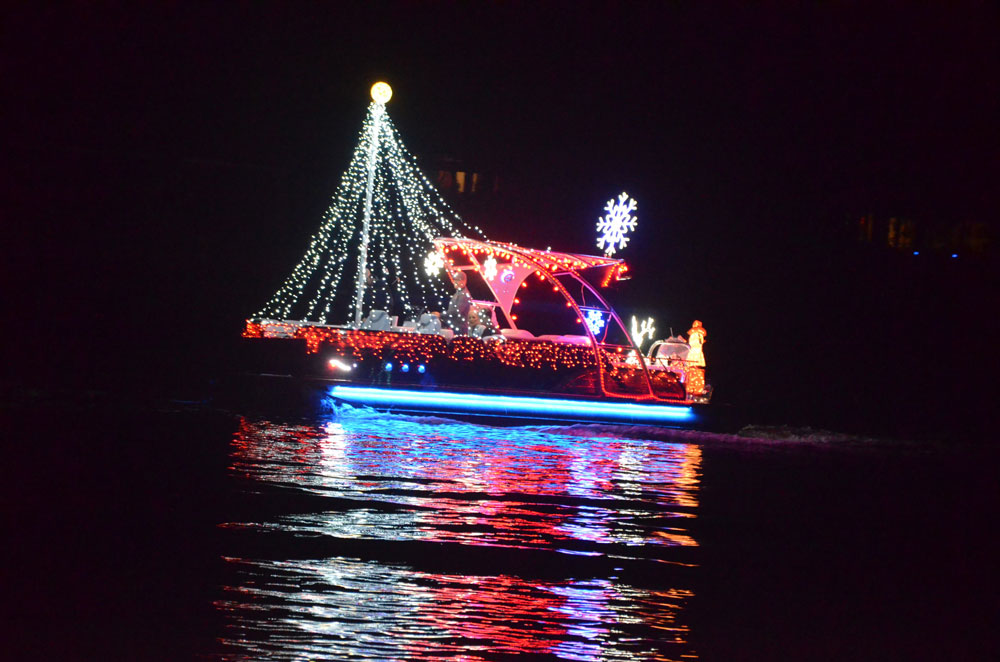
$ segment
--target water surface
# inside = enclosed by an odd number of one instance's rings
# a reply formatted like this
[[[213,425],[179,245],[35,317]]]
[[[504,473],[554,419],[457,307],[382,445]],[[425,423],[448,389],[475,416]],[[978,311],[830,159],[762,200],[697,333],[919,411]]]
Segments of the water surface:
[[[2,412],[6,437],[2,490],[5,534],[3,645],[7,660],[324,660],[448,659],[653,660],[990,660],[995,652],[997,452],[986,438],[948,444],[883,441],[806,430],[757,428],[741,437],[614,427],[503,428],[357,412],[297,420],[245,415],[194,405],[151,407],[128,402],[10,404]]]
[[[263,521],[229,521],[223,526],[260,536],[272,550],[297,548],[297,558],[227,558],[235,581],[217,605],[227,614],[224,642],[234,659],[452,659],[492,659],[516,653],[544,654],[569,660],[686,659],[696,657],[683,611],[692,596],[693,548],[697,546],[687,524],[697,516],[701,453],[697,445],[608,438],[582,444],[580,438],[551,432],[356,414],[318,425],[286,425],[242,419],[234,436],[231,473],[252,489],[284,494],[285,512]]]

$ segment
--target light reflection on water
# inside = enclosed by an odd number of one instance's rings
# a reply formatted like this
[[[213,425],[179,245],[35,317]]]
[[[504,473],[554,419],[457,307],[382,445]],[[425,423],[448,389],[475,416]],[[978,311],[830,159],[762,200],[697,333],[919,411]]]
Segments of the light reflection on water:
[[[290,425],[243,419],[232,443],[232,475],[277,504],[296,502],[259,522],[224,523],[234,532],[267,542],[245,558],[227,558],[234,581],[218,604],[226,620],[223,659],[493,659],[514,653],[531,653],[572,660],[662,660],[695,658],[682,617],[697,544],[684,525],[696,515],[701,454],[696,445],[612,438],[590,439],[527,429],[495,428],[356,413],[313,425]]]

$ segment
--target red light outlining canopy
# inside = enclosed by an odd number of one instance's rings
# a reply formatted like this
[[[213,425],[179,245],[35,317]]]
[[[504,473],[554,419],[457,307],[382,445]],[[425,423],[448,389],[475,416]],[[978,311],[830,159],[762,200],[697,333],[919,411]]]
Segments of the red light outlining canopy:
[[[550,281],[555,292],[561,292],[568,298],[567,305],[571,306],[572,299],[557,280],[557,276],[569,275],[585,283],[579,274],[587,270],[600,268],[607,269],[600,281],[603,288],[628,269],[623,260],[606,257],[525,248],[511,243],[484,241],[460,237],[440,237],[432,240],[452,270],[474,270],[483,273],[485,261],[492,256],[497,262],[496,269],[502,274],[506,271],[513,275],[506,278],[488,278],[484,273],[484,279],[495,297],[512,328],[517,328],[511,315],[511,309],[518,289],[527,286],[527,277],[536,273],[540,281]],[[458,264],[447,256],[456,250],[465,258]],[[611,308],[601,300],[607,310]]]
[[[516,316],[510,313],[518,289],[527,285],[527,278],[534,273],[541,281],[551,283],[554,292],[561,294],[575,313],[583,335],[587,336],[598,366],[600,388],[605,396],[638,400],[664,400],[658,394],[641,353],[634,344],[629,331],[613,309],[580,272],[603,267],[607,271],[600,286],[607,286],[612,274],[620,275],[626,268],[623,260],[608,257],[556,252],[521,247],[515,244],[456,237],[440,237],[432,240],[443,256],[458,251],[464,258],[460,264],[451,263],[454,271],[474,270],[482,274],[484,261],[490,256],[498,261],[498,270],[511,269],[515,276],[508,281],[483,278],[498,303],[497,309],[503,312],[511,328],[517,329]],[[604,331],[599,339],[586,322],[587,315],[582,308],[607,314]],[[624,346],[604,343],[608,328],[617,327],[628,345]],[[579,297],[570,292],[557,277],[568,277],[580,285]]]

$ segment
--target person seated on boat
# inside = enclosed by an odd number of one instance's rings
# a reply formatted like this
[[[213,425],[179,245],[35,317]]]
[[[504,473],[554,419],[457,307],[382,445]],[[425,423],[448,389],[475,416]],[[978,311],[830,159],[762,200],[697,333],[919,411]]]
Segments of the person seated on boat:
[[[423,313],[415,324],[415,332],[423,334],[436,334],[440,332],[442,328],[440,313],[435,312],[433,313]]]
[[[457,334],[467,335],[469,331],[468,316],[472,306],[470,293],[467,287],[467,279],[464,272],[459,271],[454,274],[453,279],[456,289],[449,303],[448,309],[442,317],[442,322]]]
[[[469,334],[474,337],[482,338],[499,333],[497,328],[493,325],[491,311],[488,307],[482,306],[472,306],[470,310],[468,318]]]

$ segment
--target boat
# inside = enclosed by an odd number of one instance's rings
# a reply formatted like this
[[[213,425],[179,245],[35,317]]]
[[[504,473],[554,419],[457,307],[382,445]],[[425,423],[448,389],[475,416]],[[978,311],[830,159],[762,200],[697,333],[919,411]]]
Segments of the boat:
[[[626,261],[611,256],[628,242],[622,233],[636,222],[627,214],[636,207],[624,193],[606,209],[622,212],[606,225],[616,231],[597,241],[606,254],[599,256],[530,248],[486,239],[481,231],[458,218],[404,150],[385,108],[392,89],[380,82],[371,87],[372,101],[354,156],[320,230],[314,235],[306,255],[260,312],[246,321],[243,336],[250,341],[255,375],[294,380],[333,406],[364,406],[386,411],[487,417],[507,421],[609,422],[678,426],[694,425],[713,392],[705,380],[704,328],[695,321],[686,340],[675,337],[654,344],[646,355],[639,348],[643,334],[631,333],[601,292],[630,277]],[[356,266],[348,323],[328,324],[333,309],[347,303],[343,275]],[[455,290],[445,310],[438,310],[446,297],[443,275]],[[418,261],[429,248],[421,270]]]
[[[706,384],[704,360],[690,357],[692,346],[679,337],[655,343],[644,356],[619,315],[600,292],[627,276],[628,268],[623,259],[525,248],[514,244],[459,237],[438,237],[433,242],[448,277],[457,290],[451,301],[462,300],[460,319],[446,311],[432,311],[402,322],[387,310],[373,310],[359,323],[335,325],[286,320],[248,319],[243,336],[256,341],[294,345],[305,359],[297,362],[296,377],[324,390],[331,402],[397,412],[474,416],[521,421],[605,422],[674,426],[693,426],[700,418],[698,412],[711,399],[711,386]]]

